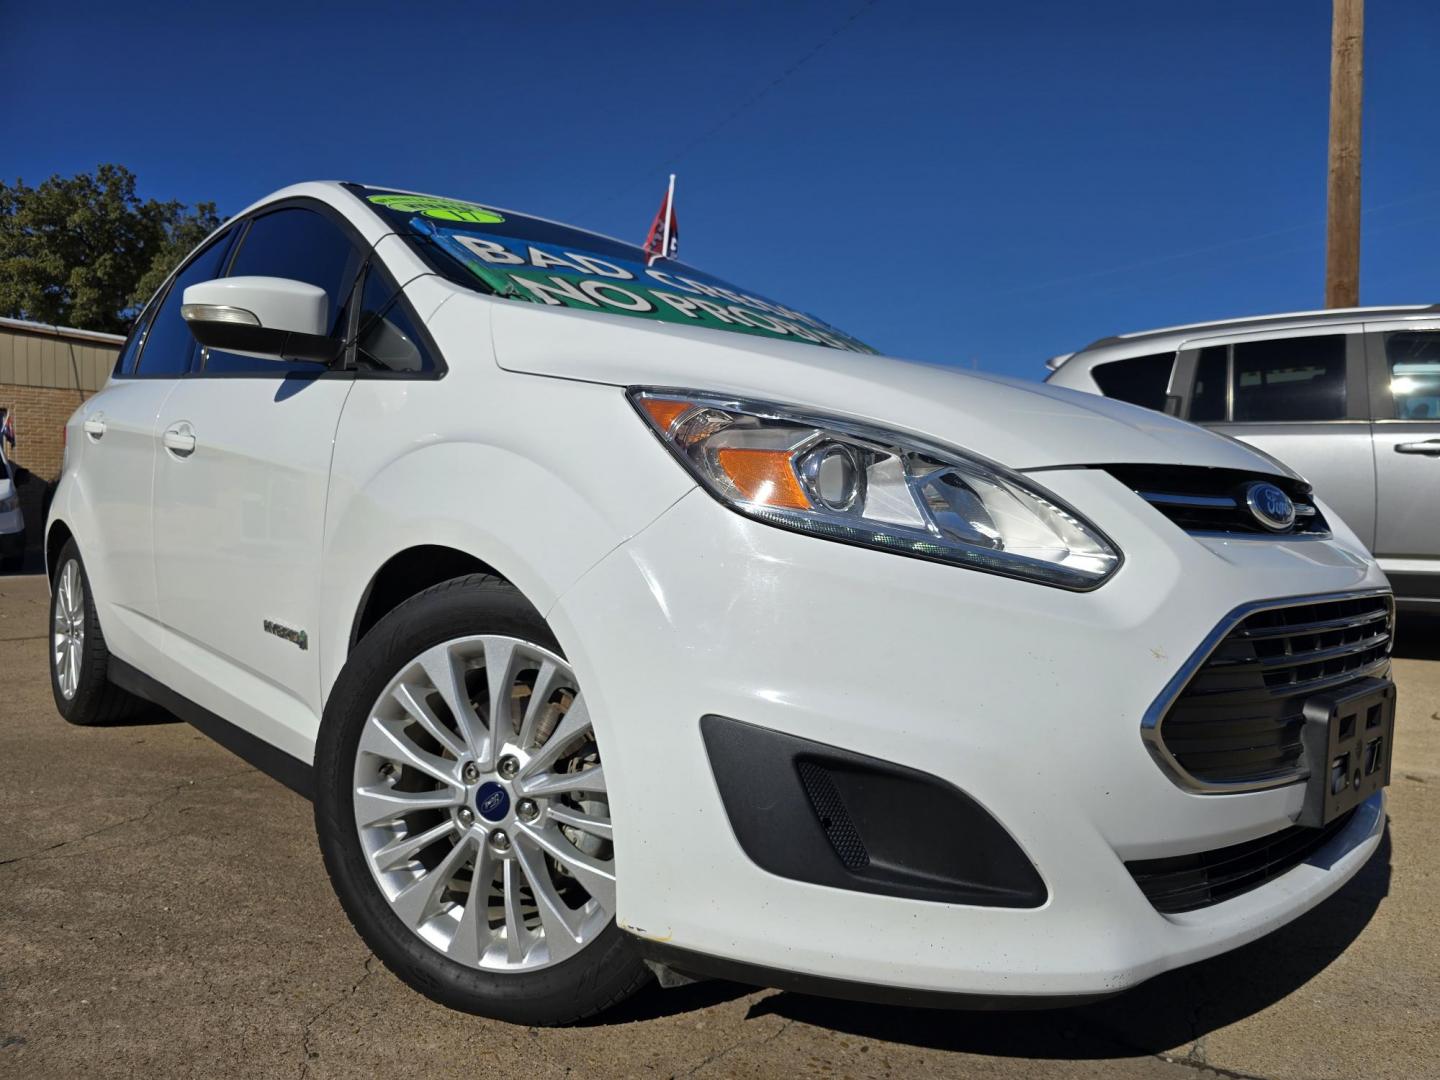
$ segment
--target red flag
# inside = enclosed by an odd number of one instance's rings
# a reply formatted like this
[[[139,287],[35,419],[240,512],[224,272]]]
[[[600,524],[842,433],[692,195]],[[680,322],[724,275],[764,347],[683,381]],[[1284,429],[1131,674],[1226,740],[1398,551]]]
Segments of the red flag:
[[[674,200],[675,175],[671,174],[667,192],[651,225],[644,244],[644,249],[648,255],[647,264],[651,263],[660,258],[675,258],[678,252],[678,223],[675,215]]]

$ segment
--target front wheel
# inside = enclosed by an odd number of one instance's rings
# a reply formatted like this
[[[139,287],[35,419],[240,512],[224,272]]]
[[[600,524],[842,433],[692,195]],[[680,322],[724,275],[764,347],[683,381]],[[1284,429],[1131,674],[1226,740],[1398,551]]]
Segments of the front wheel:
[[[123,720],[144,708],[144,703],[111,683],[108,677],[110,656],[100,625],[88,577],[76,543],[71,539],[62,547],[51,584],[50,615],[50,671],[55,704],[64,719],[72,724],[90,726]]]
[[[605,777],[591,720],[579,684],[544,621],[512,586],[493,578],[472,575],[435,586],[390,612],[357,646],[331,693],[316,750],[316,821],[322,852],[334,887],[356,930],[387,966],[412,987],[453,1008],[526,1024],[562,1024],[596,1013],[634,993],[650,976],[626,935],[615,925],[614,843]]]

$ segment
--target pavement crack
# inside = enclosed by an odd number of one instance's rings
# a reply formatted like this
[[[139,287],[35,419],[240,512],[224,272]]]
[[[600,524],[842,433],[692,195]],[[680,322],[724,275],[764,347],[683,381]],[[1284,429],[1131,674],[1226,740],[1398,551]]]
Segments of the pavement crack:
[[[754,1042],[748,1038],[742,1038],[715,1051],[684,1072],[672,1074],[672,1080],[678,1080],[678,1078],[694,1076],[737,1049],[750,1045],[761,1047],[775,1041],[787,1031],[796,1021],[788,1018],[777,1030]]]
[[[372,963],[376,958],[372,952],[365,957],[363,964],[363,972],[345,991],[309,1017],[303,1026],[301,1038],[302,1057],[299,1078],[303,1080],[308,1075],[310,1061],[319,1057],[319,1052],[311,1048],[312,1031],[315,1024],[331,1011],[354,996],[358,989],[373,973]]]
[[[1184,1057],[1178,1057],[1168,1054],[1161,1053],[1152,1055],[1156,1060],[1193,1069],[1228,1080],[1267,1080],[1267,1078],[1255,1074],[1232,1070],[1201,1060],[1194,1060],[1189,1053]]]
[[[42,858],[57,850],[79,844],[87,840],[125,826],[146,820],[161,806],[187,790],[210,781],[253,772],[249,767],[177,782],[164,795],[148,804],[141,812],[74,837],[51,844],[31,852],[0,860],[0,868]]]

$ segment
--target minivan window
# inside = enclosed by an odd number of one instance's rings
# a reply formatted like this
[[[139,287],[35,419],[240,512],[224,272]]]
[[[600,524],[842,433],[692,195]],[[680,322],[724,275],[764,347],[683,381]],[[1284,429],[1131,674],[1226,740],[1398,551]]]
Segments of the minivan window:
[[[1163,412],[1174,360],[1173,352],[1134,357],[1098,365],[1092,371],[1092,376],[1104,395],[1113,398]]]
[[[227,230],[200,250],[175,278],[143,337],[137,369],[139,375],[150,377],[179,376],[189,370],[196,343],[180,313],[184,289],[190,285],[219,277],[232,232]]]
[[[1227,346],[1210,346],[1200,350],[1196,365],[1194,386],[1191,394],[1188,419],[1198,423],[1226,421],[1229,350]]]
[[[1385,351],[1390,380],[1389,385],[1393,402],[1393,418],[1412,420],[1440,420],[1440,332],[1398,332],[1386,335]]]
[[[1343,419],[1346,415],[1346,335],[1324,335],[1246,342],[1233,345],[1233,418],[1234,422],[1319,421]]]
[[[256,217],[243,237],[226,276],[269,276],[301,281],[326,290],[330,333],[338,338],[346,316],[345,307],[360,264],[361,254],[340,227],[318,211],[291,206]],[[281,376],[290,371],[321,371],[325,365],[303,361],[278,361],[255,358],[209,349],[204,368],[205,374],[255,374]]]

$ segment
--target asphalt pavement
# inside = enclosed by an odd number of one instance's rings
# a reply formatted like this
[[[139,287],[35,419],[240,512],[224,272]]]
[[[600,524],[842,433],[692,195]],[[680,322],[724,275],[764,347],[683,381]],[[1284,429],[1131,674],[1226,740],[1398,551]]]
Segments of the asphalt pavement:
[[[717,982],[648,992],[594,1023],[558,1030],[521,1028],[451,1012],[411,992],[368,954],[331,894],[315,845],[309,804],[183,724],[164,716],[101,730],[69,727],[54,711],[46,666],[44,580],[28,576],[0,579],[0,1076],[30,1078],[460,1076],[497,1078],[574,1076],[905,1077],[1297,1078],[1440,1077],[1440,619],[1402,619],[1396,653],[1400,711],[1387,840],[1365,869],[1335,897],[1274,935],[1237,952],[1157,978],[1139,989],[1095,1005],[1067,1011],[1012,1013],[940,1012],[844,1003]]]

